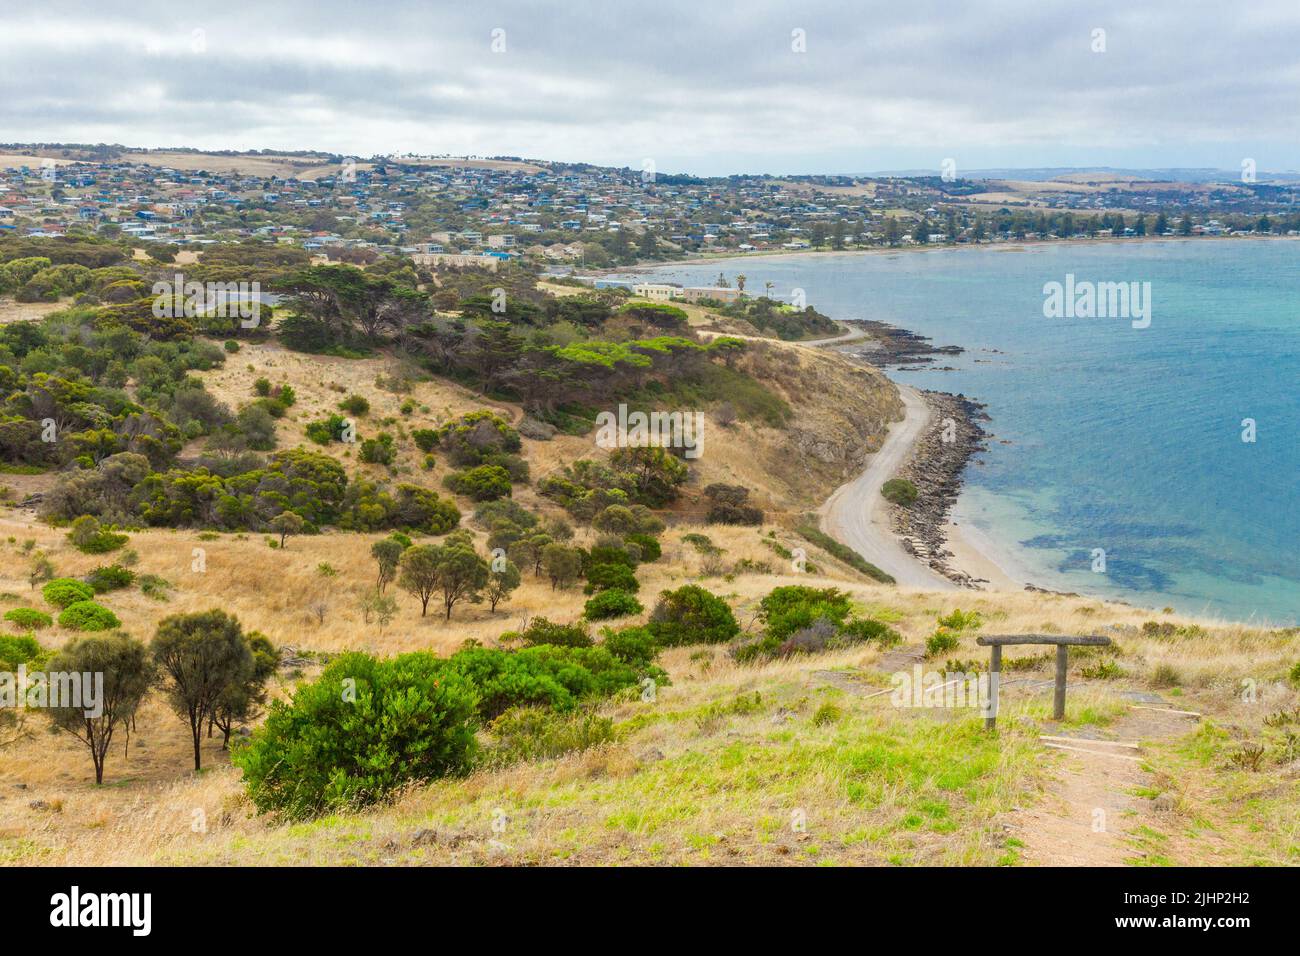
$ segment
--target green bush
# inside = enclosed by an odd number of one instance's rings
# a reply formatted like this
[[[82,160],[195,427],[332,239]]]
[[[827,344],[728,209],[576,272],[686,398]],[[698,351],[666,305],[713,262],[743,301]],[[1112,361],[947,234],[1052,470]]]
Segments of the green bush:
[[[633,594],[639,591],[640,586],[631,568],[624,564],[611,564],[595,564],[587,570],[587,584],[584,590],[587,594],[613,589]]]
[[[69,541],[79,550],[88,554],[103,554],[120,548],[129,540],[127,535],[115,533],[107,528],[103,528],[94,516],[84,515],[74,521],[67,536]]]
[[[52,625],[53,619],[49,614],[33,608],[21,607],[12,609],[4,614],[4,620],[11,622],[20,630],[40,630]]]
[[[829,620],[838,628],[849,616],[851,609],[848,595],[835,588],[820,589],[797,585],[777,587],[760,601],[760,619],[764,622],[767,635],[779,642],[784,640],[796,631],[809,626],[819,620]]]
[[[657,643],[652,633],[644,627],[628,627],[615,632],[608,629],[604,631],[601,645],[615,657],[631,665],[642,667],[649,665],[656,657],[658,650]]]
[[[585,602],[583,616],[589,620],[602,620],[642,613],[644,608],[634,595],[620,589],[607,589],[599,592]]]
[[[959,644],[959,636],[952,631],[941,627],[932,634],[926,641],[926,657],[932,657],[937,656],[957,648]]]
[[[360,445],[359,458],[362,462],[387,465],[392,464],[396,456],[396,451],[392,435],[382,431],[376,438],[363,440]]]
[[[888,646],[901,641],[901,636],[882,622],[866,619],[851,619],[851,604],[848,595],[834,588],[818,588],[795,585],[775,588],[760,603],[759,619],[765,624],[762,636],[733,649],[732,657],[742,663],[775,656],[783,657],[801,653],[814,653],[873,640]]]
[[[46,602],[61,609],[65,608],[77,602],[90,601],[96,594],[90,585],[78,580],[69,578],[56,578],[45,584],[42,590],[42,595]]]
[[[579,623],[571,624],[561,624],[550,622],[545,616],[532,619],[523,631],[509,631],[502,635],[502,640],[508,643],[518,641],[526,646],[549,645],[568,647],[590,647],[594,643],[585,626]]]
[[[663,590],[646,626],[661,646],[673,646],[702,643],[720,643],[730,640],[739,633],[740,628],[730,608],[724,601],[697,585],[686,585],[673,591]]]
[[[135,573],[129,569],[119,564],[98,567],[87,576],[86,580],[97,594],[129,587],[134,583]]]
[[[481,465],[445,476],[444,483],[447,488],[455,493],[467,496],[476,501],[488,501],[511,496],[512,484],[509,472],[501,465]]]
[[[559,713],[543,708],[530,706],[510,709],[494,720],[489,728],[496,742],[487,755],[487,762],[494,766],[504,766],[521,761],[554,758],[570,752],[578,752],[614,739],[613,721],[588,710],[580,710],[574,713]]]
[[[979,629],[982,625],[983,621],[979,611],[964,612],[959,609],[955,609],[949,615],[938,617],[938,624],[942,627],[955,631],[972,630]]]
[[[236,749],[231,760],[242,769],[249,796],[258,811],[279,813],[290,818],[303,818],[328,811],[353,809],[382,801],[407,784],[465,772],[470,768],[476,751],[477,699],[473,686],[444,661],[425,651],[381,661],[359,652],[344,655],[329,664],[316,681],[299,687],[290,702],[274,701],[266,721],[245,745]]]
[[[411,431],[411,436],[416,445],[422,452],[429,453],[433,451],[437,446],[439,442],[439,431],[431,429],[415,429]]]
[[[89,600],[74,603],[65,608],[59,616],[58,620],[61,627],[79,631],[98,631],[111,630],[121,627],[121,622],[109,609]]]
[[[909,507],[917,501],[918,491],[914,483],[907,479],[893,478],[884,482],[881,488],[881,493],[884,498],[892,503],[904,507]]]
[[[339,404],[339,408],[344,411],[356,416],[362,416],[367,414],[370,409],[370,403],[365,397],[355,394],[351,394]]]
[[[662,548],[658,539],[651,535],[642,533],[633,533],[624,536],[625,542],[636,545],[641,549],[641,562],[651,563],[659,560],[662,555]]]
[[[12,672],[17,670],[19,666],[25,664],[39,666],[44,660],[47,653],[31,635],[23,635],[19,636],[0,634],[0,670]]]
[[[599,699],[635,685],[648,673],[660,682],[666,682],[666,675],[657,668],[634,667],[619,659],[602,646],[570,647],[539,645],[513,652],[477,647],[464,648],[449,659],[449,669],[468,678],[480,696],[479,713],[485,719],[493,719],[516,705],[544,705],[559,710],[571,710],[584,701]]]
[[[331,414],[325,419],[313,421],[306,425],[305,430],[307,437],[312,441],[318,444],[325,445],[335,441],[343,441],[350,423],[348,419],[336,414]]]

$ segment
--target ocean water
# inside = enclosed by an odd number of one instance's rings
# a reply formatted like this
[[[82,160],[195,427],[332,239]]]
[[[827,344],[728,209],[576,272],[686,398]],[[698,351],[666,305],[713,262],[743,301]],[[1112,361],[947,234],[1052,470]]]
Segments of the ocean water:
[[[988,404],[990,447],[972,462],[955,515],[991,543],[995,556],[1045,586],[1223,618],[1289,625],[1300,621],[1300,242],[1271,240],[1191,241],[1175,240],[867,254],[761,257],[655,269],[654,277],[698,286],[745,273],[747,291],[788,298],[801,287],[809,303],[834,318],[878,319],[966,349],[960,356],[938,356],[933,364],[955,370],[889,371],[892,378],[920,387],[963,393]],[[1137,329],[1130,318],[1045,318],[1044,283],[1064,282],[1071,273],[1077,282],[1150,282],[1150,325]],[[1254,423],[1254,441],[1243,441],[1247,418]]]

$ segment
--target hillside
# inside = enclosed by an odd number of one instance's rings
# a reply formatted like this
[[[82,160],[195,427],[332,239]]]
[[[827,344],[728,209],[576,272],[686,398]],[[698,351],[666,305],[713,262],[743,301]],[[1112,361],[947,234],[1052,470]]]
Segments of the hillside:
[[[153,691],[109,750],[104,785],[97,787],[85,747],[35,713],[0,728],[0,858],[15,864],[670,863],[888,864],[1293,863],[1300,834],[1295,632],[1263,630],[1044,592],[934,592],[879,583],[803,535],[805,516],[862,468],[904,410],[897,391],[880,372],[814,346],[730,333],[708,309],[667,310],[626,297],[565,296],[525,275],[421,274],[399,262],[364,272],[344,266],[272,269],[287,293],[271,329],[154,324],[132,291],[160,267],[148,262],[48,274],[77,284],[77,305],[3,326],[7,505],[0,513],[0,612],[39,608],[61,621],[33,628],[43,655],[82,638],[45,593],[49,577],[89,580],[110,565],[129,582],[94,594],[124,633],[148,643],[166,617],[221,609],[278,651],[267,694],[284,703],[327,677],[339,654],[432,652],[442,662],[480,649],[517,662],[537,621],[576,626],[594,595],[631,589],[639,609],[589,623],[590,661],[618,642],[654,636],[649,658],[618,658],[622,685],[547,708],[521,690],[472,726],[479,758],[462,773],[409,781],[360,807],[345,803],[296,818],[261,812],[218,734],[201,738],[202,771],[190,769],[191,731]],[[979,633],[1106,634],[1113,648],[1073,653],[1066,721],[1050,721],[1051,658],[1036,647],[1010,652],[997,734],[971,708],[896,706],[889,689],[899,673],[978,673],[988,660]],[[467,598],[445,613],[392,582],[392,619],[377,612],[375,545],[405,536],[410,549],[433,548],[483,561],[498,550],[520,565],[520,585],[497,607]],[[595,414],[618,406],[700,410],[706,421],[700,457],[644,456],[596,444]],[[695,618],[670,640],[665,592],[706,591],[735,629]],[[236,750],[269,736],[260,707],[233,729]],[[36,437],[46,414],[68,423],[52,449]],[[535,553],[548,546],[584,565],[562,574]],[[74,545],[82,514],[103,522],[90,547]],[[329,312],[325,289],[376,307]],[[784,587],[794,607],[783,631],[773,595]],[[13,277],[29,284],[54,268],[26,262]],[[496,282],[510,290],[504,313],[486,305]],[[303,520],[281,543],[279,518],[290,513]],[[1093,740],[1136,744],[1117,758]],[[626,558],[620,587],[599,576]]]

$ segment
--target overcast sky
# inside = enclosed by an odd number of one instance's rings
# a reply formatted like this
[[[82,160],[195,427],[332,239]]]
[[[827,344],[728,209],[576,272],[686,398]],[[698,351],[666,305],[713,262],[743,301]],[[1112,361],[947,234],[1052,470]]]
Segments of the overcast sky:
[[[412,0],[157,2],[0,2],[0,141],[113,142],[136,146],[321,149],[360,156],[407,152],[519,156],[637,167],[650,158],[660,172],[858,172],[900,168],[935,169],[949,156],[962,169],[1081,165],[1238,168],[1245,157],[1269,171],[1300,169],[1300,1],[1204,2],[1200,0],[892,0],[886,3],[685,0],[444,3]]]

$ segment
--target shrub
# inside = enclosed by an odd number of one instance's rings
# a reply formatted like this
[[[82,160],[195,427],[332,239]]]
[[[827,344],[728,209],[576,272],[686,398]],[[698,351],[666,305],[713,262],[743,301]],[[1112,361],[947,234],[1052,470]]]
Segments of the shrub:
[[[707,517],[707,522],[737,525],[762,525],[764,514],[760,509],[747,504],[749,490],[743,486],[714,483],[704,488],[704,494],[711,502]]]
[[[477,693],[467,679],[431,653],[417,652],[382,661],[361,653],[346,654],[329,664],[316,681],[299,687],[290,702],[273,701],[266,722],[232,758],[242,770],[250,798],[260,812],[277,812],[291,818],[375,804],[412,782],[429,780],[469,770],[475,753]]]
[[[587,570],[587,584],[584,590],[587,594],[613,589],[631,593],[639,591],[639,584],[631,568],[624,564],[595,564]]]
[[[11,622],[20,630],[40,630],[52,625],[53,621],[51,615],[33,608],[19,607],[4,613],[4,620]]]
[[[645,627],[627,627],[616,632],[606,629],[603,633],[603,640],[601,646],[616,658],[634,666],[648,666],[657,655],[658,650],[654,636]]]
[[[489,728],[496,741],[488,755],[487,762],[495,766],[502,766],[521,761],[554,758],[567,753],[580,751],[614,740],[613,720],[583,709],[575,713],[558,713],[541,707],[529,706],[510,709],[494,720]]]
[[[942,627],[957,631],[980,629],[983,621],[979,611],[964,612],[959,609],[955,609],[948,615],[938,617],[938,624]]]
[[[662,683],[667,679],[660,669],[634,667],[617,658],[602,646],[570,647],[539,645],[512,652],[473,646],[459,651],[448,660],[449,670],[467,677],[480,696],[479,713],[485,719],[495,718],[515,705],[544,705],[559,710],[571,710],[583,701],[605,697],[638,683],[646,672]]]
[[[496,453],[516,453],[522,448],[518,432],[501,416],[487,409],[466,414],[442,427],[437,432],[438,442],[448,454],[453,464],[460,467],[484,464],[487,458]]]
[[[98,631],[111,630],[121,627],[121,622],[109,609],[89,600],[74,603],[65,608],[59,616],[58,620],[61,627],[79,631]]]
[[[784,640],[798,630],[809,626],[819,620],[829,620],[837,629],[848,617],[851,609],[848,595],[835,588],[820,589],[798,585],[777,587],[761,600],[759,616],[766,626],[766,635],[778,641]]]
[[[512,492],[512,485],[509,471],[498,465],[481,465],[465,470],[448,474],[444,480],[445,486],[454,493],[465,495],[475,501],[488,501],[510,496]]]
[[[901,642],[902,638],[900,634],[883,622],[870,619],[853,619],[842,625],[836,639],[847,644],[861,643],[869,641],[878,641],[887,646],[891,646]]]
[[[121,547],[129,540],[127,535],[114,533],[109,529],[103,528],[97,518],[89,515],[83,515],[74,521],[67,536],[69,541],[79,550],[88,554],[99,554],[106,553]]]
[[[932,657],[937,656],[957,648],[959,644],[959,638],[957,634],[950,630],[941,627],[932,634],[926,641],[926,657]]]
[[[436,448],[439,442],[439,432],[432,429],[415,429],[411,432],[411,436],[418,448],[425,453],[430,453]]]
[[[337,406],[342,410],[356,416],[362,416],[367,414],[370,409],[370,403],[365,397],[355,394],[351,394]]]
[[[589,620],[602,620],[642,613],[644,608],[634,595],[620,589],[608,589],[601,591],[585,602],[583,616]]]
[[[527,646],[548,645],[571,647],[589,647],[594,644],[584,625],[578,624],[567,625],[550,622],[545,616],[532,619],[523,631],[509,631],[502,635],[502,641],[519,641]]]
[[[904,507],[909,507],[917,501],[918,491],[914,483],[907,479],[893,478],[884,482],[881,488],[881,493],[884,498],[894,504]]]
[[[1300,687],[1300,662],[1297,662],[1291,669],[1289,673],[1289,679],[1293,686]]]
[[[346,441],[351,433],[351,424],[349,420],[337,414],[331,414],[328,418],[311,422],[306,425],[305,430],[307,437],[316,444],[327,445],[334,441]]]
[[[135,575],[133,571],[119,564],[98,567],[87,576],[86,580],[97,594],[128,587],[134,583]]]
[[[629,544],[633,544],[639,547],[641,551],[641,562],[652,563],[659,560],[662,555],[662,548],[658,539],[651,535],[639,533],[625,535],[624,540]]]
[[[729,606],[721,599],[697,585],[687,585],[672,591],[663,591],[651,615],[647,628],[661,646],[673,646],[700,643],[718,643],[730,640],[739,633],[740,628]]]
[[[382,431],[376,438],[362,440],[359,451],[359,458],[362,462],[389,465],[395,460],[396,452],[392,435]]]
[[[48,582],[42,589],[42,594],[46,602],[59,608],[66,608],[74,603],[91,600],[96,594],[90,585],[78,580],[69,578],[58,578]]]
[[[588,551],[588,561],[590,566],[609,565],[622,565],[631,570],[637,566],[640,550],[638,546],[629,547],[616,539],[602,538]]]
[[[0,670],[12,672],[17,670],[21,664],[38,665],[44,660],[46,652],[32,636],[28,635],[17,636],[0,634]]]

